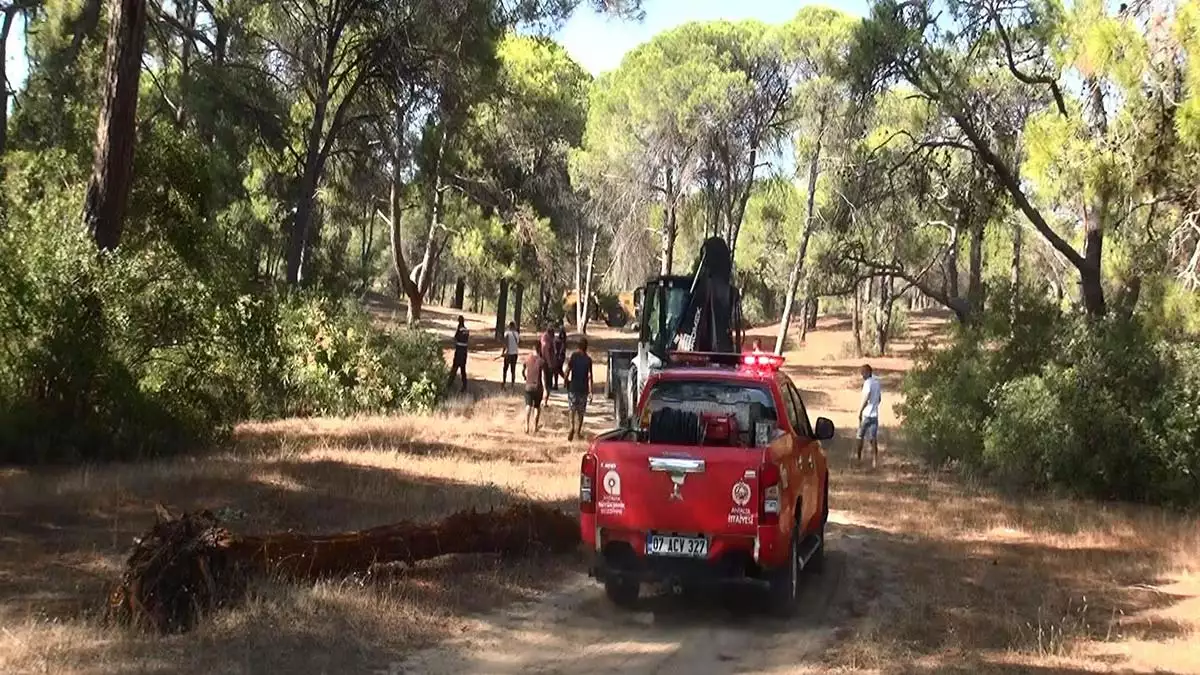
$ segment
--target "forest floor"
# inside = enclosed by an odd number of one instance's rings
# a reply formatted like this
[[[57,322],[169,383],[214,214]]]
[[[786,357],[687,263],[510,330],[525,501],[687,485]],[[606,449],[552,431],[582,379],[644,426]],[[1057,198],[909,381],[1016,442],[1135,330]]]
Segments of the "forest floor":
[[[229,445],[203,456],[134,464],[52,470],[0,469],[0,673],[491,673],[556,672],[975,673],[1200,672],[1200,521],[1151,509],[1058,499],[1010,497],[948,474],[925,471],[906,455],[893,408],[914,340],[937,337],[946,325],[940,316],[919,315],[888,358],[869,359],[884,382],[883,463],[874,472],[850,465],[860,359],[849,357],[849,321],[829,316],[788,356],[786,368],[803,391],[810,414],[831,417],[840,430],[830,446],[832,510],[827,571],[805,580],[804,608],[793,621],[776,622],[715,601],[650,596],[636,612],[612,609],[573,555],[511,563],[482,556],[451,556],[424,562],[393,578],[292,585],[267,580],[256,584],[248,604],[218,613],[190,634],[161,638],[102,628],[96,616],[134,538],[153,523],[156,502],[173,509],[226,509],[235,531],[342,531],[407,519],[431,520],[462,508],[492,506],[527,497],[573,509],[582,444],[565,442],[565,400],[556,392],[537,437],[522,434],[519,393],[501,391],[497,342],[481,339],[469,364],[471,395],[455,397],[436,415],[306,420],[242,424]],[[458,312],[429,307],[427,325],[448,338]],[[599,329],[593,337],[598,363],[607,347],[628,344],[629,335]],[[587,424],[592,433],[607,427],[608,401],[598,394]],[[466,314],[474,337],[490,332],[490,317]],[[375,307],[382,321],[391,315],[387,307]]]

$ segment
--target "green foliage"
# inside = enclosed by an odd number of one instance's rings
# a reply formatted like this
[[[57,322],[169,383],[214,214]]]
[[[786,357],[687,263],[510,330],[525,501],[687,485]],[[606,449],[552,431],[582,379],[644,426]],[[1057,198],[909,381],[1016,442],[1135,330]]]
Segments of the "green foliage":
[[[0,462],[43,462],[147,458],[204,447],[241,419],[305,413],[345,414],[427,409],[441,399],[445,369],[435,338],[421,332],[389,334],[374,327],[362,308],[331,303],[319,297],[277,297],[273,291],[244,283],[246,272],[237,259],[224,261],[221,246],[198,234],[180,237],[172,227],[142,228],[145,222],[159,217],[170,223],[186,223],[187,207],[175,208],[169,198],[131,223],[130,245],[102,255],[78,221],[83,189],[63,175],[70,165],[59,152],[10,154],[7,170],[7,218],[0,231]],[[45,185],[67,185],[66,189],[48,193]],[[152,175],[135,193],[154,184]],[[169,145],[156,157],[171,156]]]
[[[1171,346],[1138,319],[1061,318],[1038,326],[1032,322],[1053,312],[1045,305],[1026,308],[1023,300],[1014,334],[1005,314],[995,312],[983,326],[962,330],[947,350],[923,350],[905,383],[904,424],[928,460],[936,464],[951,462],[1017,487],[1043,489],[1058,488],[1089,497],[1182,505],[1195,503],[1200,492],[1200,452],[1196,430],[1200,421],[1200,372],[1193,349]]]
[[[427,332],[403,328],[386,333],[373,326],[370,317],[355,304],[339,305],[325,299],[315,298],[310,300],[292,300],[284,308],[280,323],[285,357],[286,401],[280,413],[284,415],[346,415],[395,411],[428,411],[443,397],[447,372],[436,338]]]

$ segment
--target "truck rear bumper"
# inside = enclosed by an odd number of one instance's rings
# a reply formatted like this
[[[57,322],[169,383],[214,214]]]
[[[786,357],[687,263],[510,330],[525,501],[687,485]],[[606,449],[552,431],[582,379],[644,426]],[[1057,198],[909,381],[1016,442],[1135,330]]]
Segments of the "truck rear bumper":
[[[767,588],[769,584],[763,576],[763,571],[754,563],[751,552],[730,552],[715,560],[699,560],[679,558],[642,556],[633,554],[631,549],[617,550],[610,549],[605,553],[589,552],[588,575],[603,583],[611,579],[618,579],[651,584],[664,584],[699,587],[724,587],[733,586]]]

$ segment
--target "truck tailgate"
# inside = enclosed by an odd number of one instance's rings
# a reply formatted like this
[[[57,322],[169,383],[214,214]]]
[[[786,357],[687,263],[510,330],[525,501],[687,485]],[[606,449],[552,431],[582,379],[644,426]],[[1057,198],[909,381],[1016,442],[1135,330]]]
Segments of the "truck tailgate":
[[[615,440],[598,443],[594,448],[598,464],[597,481],[596,524],[599,528],[661,533],[742,535],[755,536],[757,522],[758,486],[757,473],[764,452],[758,448],[724,447],[666,446]]]

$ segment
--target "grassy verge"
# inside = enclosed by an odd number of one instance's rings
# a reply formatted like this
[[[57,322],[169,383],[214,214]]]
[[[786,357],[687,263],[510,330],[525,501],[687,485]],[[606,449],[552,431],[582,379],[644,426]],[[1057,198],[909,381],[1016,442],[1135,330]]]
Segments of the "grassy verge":
[[[461,631],[465,616],[503,603],[532,598],[555,584],[574,561],[555,558],[512,563],[476,556],[444,557],[380,578],[343,580],[299,587],[269,582],[257,583],[250,604],[215,616],[190,635],[164,639],[102,629],[96,617],[108,585],[118,574],[131,539],[153,522],[154,504],[161,501],[174,510],[206,508],[223,511],[238,531],[344,531],[406,519],[430,521],[462,508],[490,508],[520,497],[564,503],[575,495],[579,447],[570,447],[550,432],[566,425],[553,410],[546,413],[547,433],[531,439],[518,432],[517,399],[495,398],[433,416],[334,420],[298,420],[242,426],[232,447],[207,457],[48,472],[6,471],[0,480],[0,672],[109,673],[150,672],[357,672],[383,666],[410,649]]]
[[[869,672],[1095,672],[1114,666],[1145,672],[1200,672],[1200,655],[1194,647],[1200,640],[1200,521],[1152,509],[1008,495],[949,476],[927,472],[894,456],[879,472],[844,471],[833,492],[838,531],[845,554],[849,615],[854,617],[824,661],[827,668]]]

